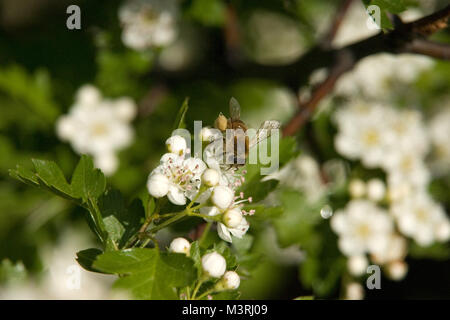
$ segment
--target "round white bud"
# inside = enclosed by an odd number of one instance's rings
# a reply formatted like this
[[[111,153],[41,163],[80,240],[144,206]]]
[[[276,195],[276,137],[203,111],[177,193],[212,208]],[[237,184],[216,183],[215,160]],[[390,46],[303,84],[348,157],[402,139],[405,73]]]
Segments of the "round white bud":
[[[384,184],[382,180],[378,179],[372,179],[368,181],[367,186],[367,197],[371,200],[375,202],[381,201],[385,196],[386,190],[385,184]]]
[[[224,288],[230,290],[234,290],[238,288],[240,284],[240,278],[238,274],[236,272],[232,271],[227,271],[223,276],[222,280],[223,282]]]
[[[366,193],[366,186],[364,182],[362,180],[358,179],[352,179],[349,185],[349,192],[352,198],[358,198],[363,197]]]
[[[348,259],[347,263],[347,267],[350,273],[351,274],[355,276],[359,276],[365,273],[367,269],[368,263],[368,262],[367,258],[363,255],[358,255],[356,256],[352,256]]]
[[[183,253],[187,255],[189,255],[191,245],[189,241],[184,238],[180,237],[173,239],[169,247],[169,251],[176,253]]]
[[[405,262],[401,261],[396,261],[389,263],[387,267],[387,272],[390,278],[397,281],[402,280],[406,275],[408,270],[408,266]]]
[[[224,210],[228,208],[232,203],[233,202],[234,194],[232,190],[228,187],[222,186],[218,186],[213,189],[211,197],[211,200],[214,205],[220,209]]]
[[[202,182],[208,187],[214,187],[218,185],[219,184],[220,176],[219,172],[217,170],[211,169],[206,169],[203,173],[202,178]]]
[[[225,273],[226,269],[226,261],[223,256],[216,252],[212,252],[203,256],[201,261],[204,272],[208,275],[215,278],[219,278],[220,277]]]
[[[184,154],[187,148],[187,144],[185,139],[178,135],[177,135],[169,137],[166,141],[166,146],[169,153],[173,153],[181,156],[182,155]]]
[[[345,290],[345,298],[348,300],[362,300],[364,297],[364,289],[360,283],[354,282],[350,282],[352,283],[347,284]]]
[[[151,174],[148,179],[147,186],[147,188],[150,194],[151,195],[156,198],[160,198],[166,196],[169,190],[169,181],[168,179],[165,175],[158,173],[154,174]]]
[[[223,221],[226,226],[230,228],[236,228],[241,222],[243,217],[242,214],[241,210],[238,208],[234,208],[226,211],[223,216]]]

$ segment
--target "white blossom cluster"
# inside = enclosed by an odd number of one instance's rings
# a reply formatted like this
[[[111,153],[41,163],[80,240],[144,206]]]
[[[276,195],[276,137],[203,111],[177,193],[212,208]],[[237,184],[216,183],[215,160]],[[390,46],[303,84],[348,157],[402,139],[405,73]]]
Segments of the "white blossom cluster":
[[[120,150],[130,145],[133,139],[134,132],[130,124],[137,112],[137,108],[133,100],[127,97],[123,97],[116,99],[107,99],[102,96],[100,91],[95,87],[91,85],[84,85],[77,91],[75,102],[70,109],[68,114],[62,116],[57,120],[56,127],[58,137],[62,140],[70,143],[75,151],[80,154],[88,154],[93,156],[95,165],[99,168],[107,175],[113,174],[116,170],[118,166],[118,159],[116,153]]]
[[[174,135],[165,142],[169,152],[163,155],[158,166],[150,173],[147,184],[148,192],[155,198],[167,197],[174,205],[186,205],[189,201],[200,204],[199,211],[206,217],[219,217],[220,219],[217,224],[217,230],[220,237],[225,241],[232,242],[232,236],[240,238],[249,230],[249,224],[243,215],[254,214],[253,210],[246,212],[242,210],[242,203],[252,201],[251,197],[245,199],[241,191],[238,196],[235,195],[239,187],[245,179],[242,174],[237,174],[233,168],[225,168],[220,165],[217,159],[205,152],[206,156],[205,161],[197,157],[191,157],[186,141],[183,137]]]
[[[381,179],[372,179],[366,182],[359,179],[353,179],[349,184],[349,193],[352,198],[345,208],[337,212],[331,221],[332,229],[339,235],[339,248],[348,258],[348,270],[355,275],[363,274],[368,264],[367,253],[373,262],[385,266],[389,276],[394,279],[402,279],[408,270],[403,260],[407,252],[407,244],[405,236],[411,238],[420,246],[428,246],[436,242],[444,242],[450,240],[450,222],[442,206],[433,199],[426,190],[432,174],[426,164],[426,157],[430,150],[432,129],[428,131],[420,112],[411,110],[399,110],[380,104],[368,104],[358,101],[349,104],[336,112],[334,118],[338,131],[335,140],[336,150],[348,159],[360,161],[367,168],[381,168],[386,174],[387,187]],[[444,125],[435,118],[429,126],[439,132],[441,142],[448,141],[449,134],[444,138],[446,129],[450,131],[448,122]]]
[[[119,10],[119,19],[123,27],[122,40],[125,45],[136,50],[143,50],[154,46],[158,47],[170,45],[176,38],[178,31],[176,22],[177,10],[176,2],[172,0],[128,0]]]
[[[450,173],[450,99],[448,98],[444,102],[444,107],[432,117],[428,123],[428,129],[432,147],[431,168],[434,174],[439,176]]]
[[[415,80],[420,73],[433,67],[434,63],[430,57],[408,54],[393,55],[386,53],[380,53],[364,58],[357,64],[353,70],[343,75],[336,84],[335,93],[341,95],[350,96],[361,95],[367,98],[378,100],[383,97],[388,97],[393,84],[410,83]]]

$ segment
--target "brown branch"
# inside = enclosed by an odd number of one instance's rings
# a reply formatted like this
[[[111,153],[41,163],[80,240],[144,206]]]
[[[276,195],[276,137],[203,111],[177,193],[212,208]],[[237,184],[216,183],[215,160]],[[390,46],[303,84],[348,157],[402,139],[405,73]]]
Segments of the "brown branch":
[[[426,40],[423,38],[447,26],[447,21],[450,16],[450,4],[448,6],[435,13],[410,23],[404,24],[399,20],[400,25],[396,29],[389,33],[385,34],[381,33],[377,35],[337,50],[329,50],[335,57],[332,63],[328,77],[319,85],[313,91],[311,97],[308,101],[299,104],[300,109],[283,129],[283,135],[286,136],[296,134],[306,121],[310,118],[321,99],[331,92],[340,76],[353,68],[356,63],[363,58],[372,54],[383,52],[400,53],[408,52],[425,55],[436,58],[450,60],[450,46]],[[322,53],[313,51],[314,55],[319,55]]]
[[[439,59],[446,60],[450,60],[450,45],[436,42],[424,39],[416,39],[405,45],[405,48],[404,52],[424,55]]]
[[[309,118],[321,100],[333,89],[336,82],[342,74],[346,72],[352,68],[354,64],[354,60],[349,52],[349,51],[344,50],[339,53],[335,66],[333,67],[324,81],[314,89],[309,100],[299,105],[300,110],[296,114],[291,120],[283,129],[283,136],[287,136],[294,135],[297,131]]]
[[[323,40],[323,44],[322,44],[324,48],[328,48],[331,46],[332,42],[336,35],[346,15],[354,0],[342,0],[342,1],[336,13],[332,23],[331,24],[330,28]]]
[[[407,28],[411,30],[411,32],[424,36],[428,36],[438,31],[447,27],[447,21],[450,17],[450,5],[447,6],[440,10],[432,14],[412,22],[406,24]]]

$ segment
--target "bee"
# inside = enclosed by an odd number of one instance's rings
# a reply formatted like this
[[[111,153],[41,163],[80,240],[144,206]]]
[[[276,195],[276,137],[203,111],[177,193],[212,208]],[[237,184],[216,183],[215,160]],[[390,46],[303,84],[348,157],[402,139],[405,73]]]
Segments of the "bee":
[[[233,167],[239,167],[245,165],[250,149],[259,143],[271,136],[271,129],[279,129],[281,125],[279,121],[273,120],[267,120],[262,123],[255,136],[250,139],[246,133],[248,129],[247,125],[240,118],[241,108],[238,102],[235,98],[231,98],[229,106],[230,118],[227,119],[221,112],[215,122],[215,128],[219,130],[223,133],[223,147],[224,163],[229,164]],[[226,134],[227,129],[231,129],[233,131],[228,131],[233,134]]]

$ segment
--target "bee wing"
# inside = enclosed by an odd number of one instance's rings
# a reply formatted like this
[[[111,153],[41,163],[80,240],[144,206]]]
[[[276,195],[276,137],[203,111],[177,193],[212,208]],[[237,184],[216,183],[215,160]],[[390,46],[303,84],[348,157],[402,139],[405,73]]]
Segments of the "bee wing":
[[[250,148],[270,137],[272,133],[271,129],[279,129],[281,126],[280,122],[275,120],[267,120],[262,123],[255,136],[251,138],[251,139],[249,143],[249,148]]]
[[[230,110],[230,117],[232,121],[239,120],[240,120],[240,105],[237,100],[233,97],[230,100],[229,106]]]

